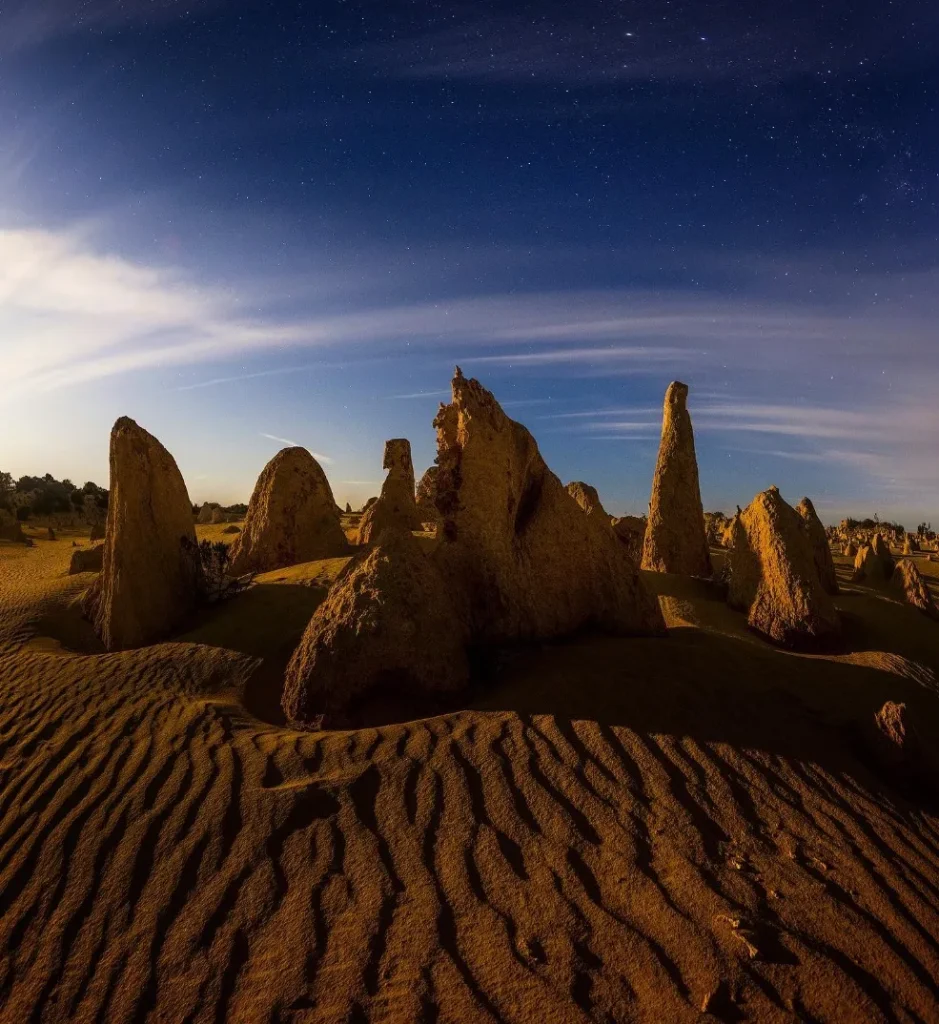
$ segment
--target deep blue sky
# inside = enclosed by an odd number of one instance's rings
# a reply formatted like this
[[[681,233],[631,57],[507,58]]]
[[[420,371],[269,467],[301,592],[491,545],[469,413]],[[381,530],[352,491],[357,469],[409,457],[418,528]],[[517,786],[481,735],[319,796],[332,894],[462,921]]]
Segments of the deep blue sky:
[[[612,512],[643,512],[648,501],[662,395],[671,378],[690,383],[705,505],[729,509],[774,482],[792,502],[808,492],[829,521],[847,513],[939,519],[939,223],[939,6],[928,0],[809,2],[343,3],[5,0],[0,18],[0,468],[105,480],[108,426],[125,412],[158,435],[177,457],[194,499],[245,500],[262,465],[286,439],[321,454],[338,499],[359,502],[379,487],[382,441],[409,435],[419,473],[434,458],[432,419],[455,362],[482,380],[535,435],[556,473],[594,483]]]

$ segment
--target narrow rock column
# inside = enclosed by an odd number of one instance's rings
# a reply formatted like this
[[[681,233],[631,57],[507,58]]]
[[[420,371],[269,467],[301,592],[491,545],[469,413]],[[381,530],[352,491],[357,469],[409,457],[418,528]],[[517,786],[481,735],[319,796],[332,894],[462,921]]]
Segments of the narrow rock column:
[[[662,434],[650,504],[649,518],[643,546],[642,569],[702,577],[712,576],[712,567],[707,543],[691,419],[686,407],[688,386],[680,382],[671,382],[665,396]]]

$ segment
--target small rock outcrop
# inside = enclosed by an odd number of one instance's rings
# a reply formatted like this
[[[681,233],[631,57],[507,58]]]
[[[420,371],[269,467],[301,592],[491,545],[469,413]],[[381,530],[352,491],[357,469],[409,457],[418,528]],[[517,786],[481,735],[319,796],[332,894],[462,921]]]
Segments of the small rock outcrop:
[[[839,589],[833,558],[825,529],[816,512],[813,504],[808,497],[804,497],[794,509],[802,518],[807,539],[812,550],[814,563],[821,583],[826,592],[831,595],[838,595]]]
[[[901,785],[921,787],[925,785],[934,790],[936,785],[936,763],[931,763],[920,735],[913,722],[908,706],[904,703],[887,701],[875,715],[870,737],[872,752],[881,769]]]
[[[776,643],[794,649],[822,649],[833,645],[841,632],[836,609],[820,583],[815,567],[812,549],[806,536],[802,517],[783,500],[775,487],[757,495],[748,507],[735,518],[733,544],[727,559],[729,574],[728,604],[747,613],[749,626]]]
[[[88,572],[100,572],[103,566],[103,560],[104,544],[98,544],[93,547],[86,549],[76,549],[72,554],[69,571],[70,575]]]
[[[939,618],[939,613],[928,588],[914,561],[907,559],[902,559],[897,562],[890,581],[890,587],[900,599],[916,608],[924,614],[933,619]]]
[[[595,512],[600,516],[607,519],[611,518],[602,507],[597,490],[590,485],[580,481],[572,481],[566,485],[566,490],[584,512],[591,515]]]
[[[211,503],[207,502],[202,505],[197,518],[197,523],[201,525],[207,525],[212,523],[213,519],[213,514],[215,507]]]
[[[427,469],[417,485],[416,500],[419,515],[423,523],[436,523],[440,517],[436,507],[438,466],[434,465]]]
[[[371,551],[337,579],[310,622],[288,666],[282,704],[287,720],[306,728],[341,727],[349,723],[349,710],[369,694],[426,694],[458,691],[469,681],[465,628],[450,599],[447,585],[437,567],[407,530],[386,528]]]
[[[644,540],[642,567],[647,570],[710,578],[712,569],[705,528],[699,483],[692,423],[686,406],[688,386],[680,382],[671,382],[665,396],[662,433],[650,504],[648,524]]]
[[[358,536],[360,545],[372,543],[387,527],[398,527],[409,531],[422,530],[423,524],[415,500],[415,481],[410,444],[407,439],[393,439],[386,442],[382,467],[388,472],[380,495],[376,502],[366,509],[360,522]]]
[[[611,517],[611,526],[615,535],[625,547],[633,562],[638,566],[641,560],[643,545],[647,523],[646,518],[633,516]]]
[[[664,624],[657,602],[646,589],[634,563],[604,517],[585,515],[546,465],[529,430],[508,418],[491,393],[475,380],[467,380],[458,369],[452,383],[453,401],[441,408],[434,422],[438,437],[437,507],[441,515],[440,543],[435,553],[446,579],[459,591],[474,642],[485,644],[527,638],[551,638],[591,624],[618,634],[663,632]]]
[[[282,450],[265,466],[253,491],[241,532],[232,544],[229,572],[237,577],[251,572],[263,573],[290,565],[344,555],[349,549],[341,527],[330,485],[322,469],[309,451],[301,447],[291,447]]]
[[[110,439],[110,495],[101,571],[84,598],[82,607],[107,649],[112,650],[142,646],[161,638],[194,607],[202,591],[203,576],[195,539],[191,502],[175,460],[159,441],[126,416],[116,421]]]
[[[857,556],[858,550],[857,546],[852,542],[848,542],[843,548],[843,557],[854,558]]]
[[[873,538],[870,545],[863,545],[858,551],[856,555],[852,580],[856,582],[862,582],[873,587],[883,587],[889,582],[893,575],[895,567],[895,562],[887,544],[881,534],[877,533]]]
[[[352,511],[351,504],[347,501],[345,508],[345,514],[347,515],[352,514],[353,509]]]

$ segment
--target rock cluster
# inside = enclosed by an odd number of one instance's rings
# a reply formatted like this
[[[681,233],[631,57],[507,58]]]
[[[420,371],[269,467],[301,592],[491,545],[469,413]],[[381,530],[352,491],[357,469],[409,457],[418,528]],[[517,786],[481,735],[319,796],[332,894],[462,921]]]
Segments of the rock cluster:
[[[161,638],[194,606],[202,591],[202,572],[194,534],[192,508],[183,478],[174,460],[159,441],[129,418],[119,418],[112,429],[110,447],[110,494],[101,572],[83,599],[83,608],[108,650],[140,646]]]
[[[242,529],[231,546],[230,573],[236,577],[251,572],[262,573],[293,564],[340,556],[348,551],[348,545],[342,529],[330,485],[321,467],[306,448],[292,447],[281,450],[265,467],[254,489]]]
[[[883,587],[889,582],[894,573],[895,563],[887,543],[881,534],[877,533],[873,538],[870,545],[864,545],[858,550],[855,560],[852,579],[856,582],[862,582],[874,587]]]
[[[795,509],[802,519],[807,539],[812,549],[814,563],[822,586],[829,595],[837,595],[839,591],[835,567],[826,531],[817,514],[813,504],[808,497],[803,497]]]
[[[705,528],[691,419],[686,407],[688,386],[680,382],[671,382],[665,396],[662,433],[643,548],[642,568],[655,571],[703,577],[713,575]]]
[[[373,543],[387,527],[393,527],[408,530],[421,530],[423,525],[415,497],[415,481],[410,444],[407,439],[400,438],[386,441],[382,467],[388,471],[379,498],[365,510],[359,525],[358,539],[360,544]]]
[[[436,506],[441,520],[438,545],[427,554],[401,523],[377,533],[377,547],[334,586],[323,608],[316,613],[290,666],[284,698],[284,713],[296,724],[316,727],[326,721],[341,721],[351,700],[376,687],[401,686],[413,690],[452,690],[467,681],[466,649],[517,640],[555,637],[592,625],[619,634],[664,633],[664,622],[655,599],[646,591],[636,567],[604,516],[585,515],[544,462],[529,431],[507,417],[492,395],[475,380],[466,380],[458,370],[452,382],[453,402],[441,408],[435,421],[438,437]]]
[[[728,556],[729,581],[728,600],[731,606],[747,612],[749,626],[777,644],[796,649],[817,649],[831,646],[839,637],[840,625],[835,608],[820,582],[815,566],[813,552],[806,536],[803,518],[782,499],[776,487],[757,495],[748,507],[735,518],[733,545]]]

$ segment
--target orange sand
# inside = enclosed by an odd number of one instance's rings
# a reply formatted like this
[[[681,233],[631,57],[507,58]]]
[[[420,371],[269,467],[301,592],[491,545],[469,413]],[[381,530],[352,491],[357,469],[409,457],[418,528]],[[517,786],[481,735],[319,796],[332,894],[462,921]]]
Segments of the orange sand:
[[[277,726],[277,688],[285,660],[342,559],[270,573],[252,590],[199,618],[171,642],[127,653],[103,654],[69,603],[91,578],[66,576],[72,535],[29,548],[0,543],[0,1021],[328,1022],[939,1021],[939,818],[934,794],[898,791],[882,779],[863,745],[863,733],[884,700],[905,701],[927,744],[939,751],[939,625],[879,595],[848,585],[839,599],[853,653],[809,658],[777,651],[752,636],[709,583],[648,574],[673,629],[667,639],[583,639],[504,655],[488,688],[450,713],[395,723],[392,707],[366,709],[378,726],[317,736]],[[916,560],[935,583],[939,565]]]

